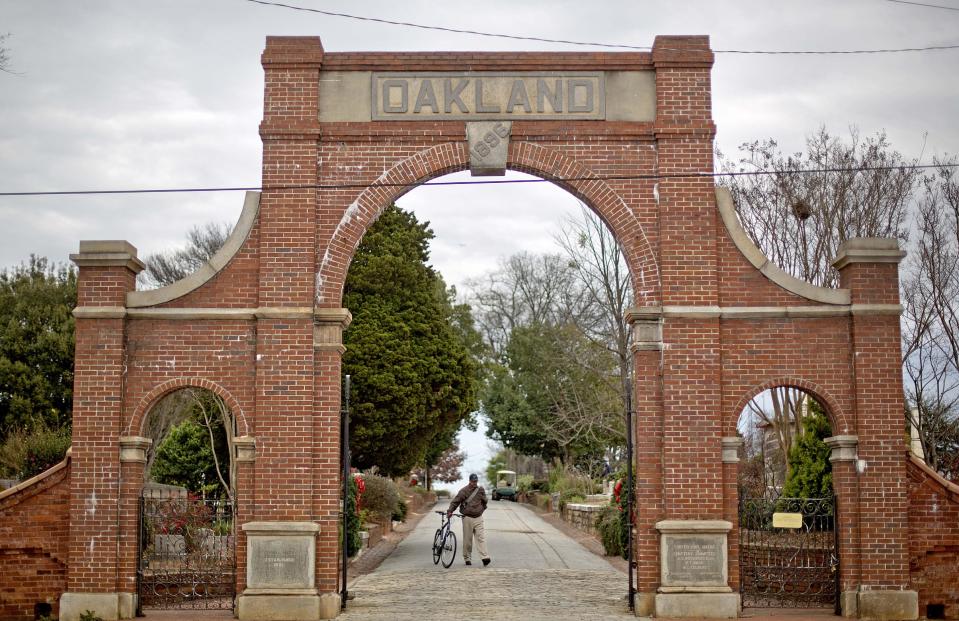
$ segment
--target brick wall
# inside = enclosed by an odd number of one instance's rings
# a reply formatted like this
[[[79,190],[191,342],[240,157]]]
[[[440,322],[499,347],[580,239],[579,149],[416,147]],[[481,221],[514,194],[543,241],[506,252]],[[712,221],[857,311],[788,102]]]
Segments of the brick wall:
[[[948,482],[915,457],[910,456],[907,466],[909,491],[909,567],[912,586],[919,594],[919,616],[928,616],[930,605],[941,605],[946,619],[959,619],[959,485]]]
[[[0,619],[34,619],[35,604],[40,603],[50,604],[54,618],[58,611],[60,595],[66,590],[69,534],[69,507],[71,470],[69,459],[22,485],[0,493]]]

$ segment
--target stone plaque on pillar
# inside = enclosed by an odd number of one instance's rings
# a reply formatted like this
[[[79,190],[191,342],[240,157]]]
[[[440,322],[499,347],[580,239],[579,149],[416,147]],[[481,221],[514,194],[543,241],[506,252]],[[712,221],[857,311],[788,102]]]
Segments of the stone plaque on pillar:
[[[661,533],[661,585],[656,596],[656,617],[706,617],[729,618],[738,616],[739,598],[728,585],[728,559],[727,536],[732,527],[731,522],[720,520],[667,520],[656,523],[656,529]]]
[[[312,522],[252,522],[243,524],[242,529],[247,534],[247,587],[238,599],[237,614],[239,619],[279,619],[312,620],[320,618],[320,597],[315,585],[316,535],[319,531],[319,526]]]

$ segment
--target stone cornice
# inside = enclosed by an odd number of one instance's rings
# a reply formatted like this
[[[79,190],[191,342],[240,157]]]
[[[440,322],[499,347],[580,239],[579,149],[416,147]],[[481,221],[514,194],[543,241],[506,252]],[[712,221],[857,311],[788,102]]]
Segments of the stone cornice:
[[[842,243],[832,264],[837,270],[841,270],[849,265],[856,263],[893,263],[898,264],[906,256],[906,252],[901,250],[896,239],[888,238],[851,238]]]
[[[898,304],[848,304],[839,306],[716,306],[671,306],[634,308],[627,311],[625,321],[630,324],[669,318],[698,319],[713,319],[718,318],[726,320],[775,318],[814,318],[880,315],[900,316],[904,308]]]
[[[124,267],[136,274],[143,270],[145,266],[143,262],[137,258],[137,249],[128,242],[121,240],[81,240],[79,246],[79,253],[69,255],[71,260],[79,267],[114,267],[119,266]]]

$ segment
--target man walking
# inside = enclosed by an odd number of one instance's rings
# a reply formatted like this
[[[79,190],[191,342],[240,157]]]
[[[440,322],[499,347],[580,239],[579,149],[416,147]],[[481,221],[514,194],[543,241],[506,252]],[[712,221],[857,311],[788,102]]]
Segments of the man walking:
[[[490,565],[491,560],[486,548],[484,523],[482,515],[488,504],[485,489],[478,485],[478,475],[474,473],[469,475],[469,483],[459,491],[450,504],[446,515],[450,518],[458,506],[463,517],[463,552],[466,565],[471,565],[471,556],[474,535],[476,539],[477,550],[484,566]]]

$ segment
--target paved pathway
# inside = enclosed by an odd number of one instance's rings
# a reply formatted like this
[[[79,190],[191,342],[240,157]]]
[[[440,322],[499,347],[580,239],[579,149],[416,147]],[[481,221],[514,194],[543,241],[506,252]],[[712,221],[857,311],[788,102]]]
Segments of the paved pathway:
[[[474,566],[463,565],[461,550],[450,570],[432,563],[431,541],[440,520],[436,514],[427,515],[375,572],[357,578],[349,589],[356,595],[340,618],[346,621],[425,621],[464,618],[491,621],[521,619],[525,621],[586,621],[630,618],[625,602],[626,576],[541,519],[530,509],[520,504],[507,502],[491,502],[485,518],[487,538],[492,564],[484,568],[474,554]]]

